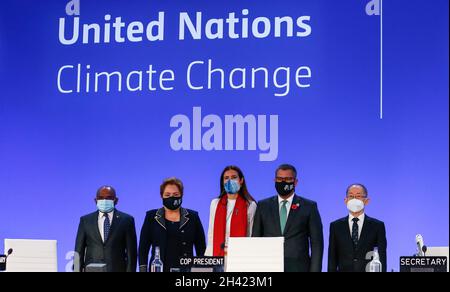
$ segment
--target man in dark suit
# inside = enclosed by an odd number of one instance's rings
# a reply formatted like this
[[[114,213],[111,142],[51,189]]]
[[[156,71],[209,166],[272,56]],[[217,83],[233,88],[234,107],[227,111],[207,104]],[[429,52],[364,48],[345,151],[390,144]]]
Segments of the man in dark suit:
[[[297,172],[294,166],[286,164],[279,167],[276,172],[276,188],[279,195],[259,202],[254,220],[253,231],[253,237],[279,237],[284,236],[285,240],[284,250],[285,256],[285,272],[321,272],[323,252],[323,228],[318,208],[316,203],[307,199],[300,197],[295,194],[295,187],[298,185]]]
[[[97,205],[98,211],[88,215],[81,217],[76,240],[74,267],[74,271],[78,272],[84,271],[87,265],[94,263],[101,263],[106,264],[106,268],[108,272],[135,272],[137,261],[137,242],[134,218],[115,209],[118,202],[115,190],[109,186],[104,186],[98,190],[95,201]]]
[[[374,248],[378,248],[379,259],[382,265],[382,271],[386,273],[387,244],[385,227],[384,223],[380,221],[365,215],[364,210],[369,201],[367,188],[361,184],[353,184],[348,187],[345,201],[350,215],[331,223],[330,228],[329,250],[328,257],[328,272],[363,272],[367,271],[366,267],[370,261]]]

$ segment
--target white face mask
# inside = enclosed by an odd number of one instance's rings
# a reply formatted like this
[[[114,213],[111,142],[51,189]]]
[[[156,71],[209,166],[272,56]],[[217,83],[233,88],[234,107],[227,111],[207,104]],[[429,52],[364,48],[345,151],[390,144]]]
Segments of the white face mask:
[[[364,209],[364,202],[360,200],[356,199],[352,199],[347,202],[347,206],[348,210],[354,213],[360,212],[360,211]]]

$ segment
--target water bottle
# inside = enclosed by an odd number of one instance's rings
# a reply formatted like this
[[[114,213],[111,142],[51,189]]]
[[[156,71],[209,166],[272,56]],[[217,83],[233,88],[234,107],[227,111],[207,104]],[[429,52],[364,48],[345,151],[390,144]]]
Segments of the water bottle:
[[[378,249],[379,248],[375,247],[373,253],[373,258],[371,262],[369,264],[369,272],[382,272],[382,265],[379,259],[379,256]]]
[[[160,248],[159,247],[155,247],[155,257],[152,263],[151,264],[151,272],[163,272],[163,263],[161,260],[160,252]]]

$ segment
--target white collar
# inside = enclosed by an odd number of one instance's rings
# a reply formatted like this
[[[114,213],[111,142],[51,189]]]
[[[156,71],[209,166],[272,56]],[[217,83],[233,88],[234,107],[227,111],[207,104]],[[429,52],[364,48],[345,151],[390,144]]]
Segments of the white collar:
[[[352,222],[354,218],[358,218],[360,220],[357,222],[363,222],[365,218],[365,213],[363,212],[360,216],[356,217],[354,217],[350,212],[349,215],[349,222]]]
[[[107,213],[109,218],[111,219],[112,217],[113,219],[114,213],[115,210],[114,210],[112,211],[108,213]],[[99,211],[98,212],[98,217],[99,219],[103,218],[105,213],[103,213]]]
[[[287,199],[285,199],[278,195],[278,200],[279,206],[283,201],[287,201],[289,205],[292,205],[293,200],[296,194],[295,193]]]

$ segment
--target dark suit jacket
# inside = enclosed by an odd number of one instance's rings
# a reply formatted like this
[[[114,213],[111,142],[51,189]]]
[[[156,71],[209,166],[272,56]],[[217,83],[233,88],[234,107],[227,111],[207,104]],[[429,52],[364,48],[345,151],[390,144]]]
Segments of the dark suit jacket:
[[[91,263],[106,263],[108,272],[135,272],[137,259],[137,242],[134,218],[115,209],[108,239],[103,244],[98,225],[98,211],[80,218],[75,250],[78,253],[80,262],[78,266],[75,259],[74,271],[84,271],[85,267]]]
[[[323,248],[323,228],[320,215],[316,203],[301,197],[295,195],[292,205],[300,204],[298,208],[290,210],[284,234],[281,233],[279,210],[278,196],[273,197],[259,202],[254,221],[253,230],[253,237],[285,237],[285,272],[320,272],[322,267]]]
[[[363,226],[358,244],[355,249],[352,241],[350,229],[348,221],[348,216],[340,219],[330,224],[330,233],[328,259],[328,272],[366,272],[366,265],[371,261],[366,259],[366,254],[374,249],[374,247],[378,247],[381,265],[384,272],[387,270],[386,264],[387,252],[386,253],[387,246],[386,233],[384,223],[380,221],[365,215]]]
[[[155,256],[155,247],[159,247],[162,261],[164,261],[167,243],[167,236],[165,216],[165,208],[158,209],[147,212],[146,217],[141,232],[139,248],[139,269],[142,273],[148,271],[151,263]],[[187,209],[181,208],[180,229],[179,245],[181,248],[178,255],[181,257],[192,257],[194,245],[197,256],[203,256],[206,250],[205,235],[203,227],[197,212]],[[148,260],[149,256],[150,247],[153,247],[150,261]]]

